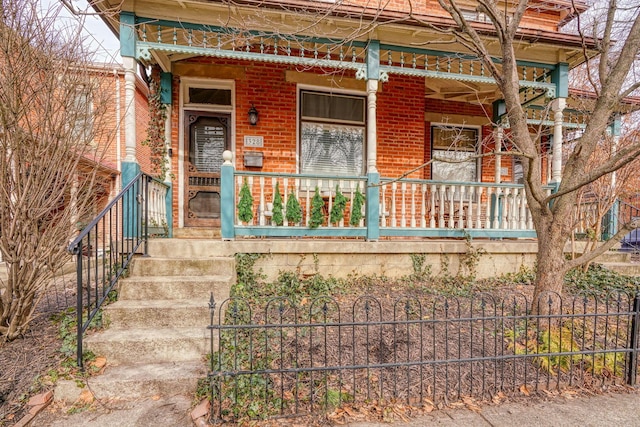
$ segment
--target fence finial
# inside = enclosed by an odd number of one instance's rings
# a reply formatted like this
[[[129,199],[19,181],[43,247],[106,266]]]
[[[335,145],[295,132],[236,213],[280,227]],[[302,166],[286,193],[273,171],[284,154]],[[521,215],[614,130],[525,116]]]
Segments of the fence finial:
[[[209,308],[211,311],[215,310],[216,304],[214,297],[214,295],[212,291],[211,294],[209,302]]]

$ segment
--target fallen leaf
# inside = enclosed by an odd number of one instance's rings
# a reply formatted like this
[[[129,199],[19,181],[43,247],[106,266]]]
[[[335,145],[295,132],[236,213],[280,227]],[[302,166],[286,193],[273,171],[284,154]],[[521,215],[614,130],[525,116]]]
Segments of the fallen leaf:
[[[493,396],[492,401],[496,404],[502,403],[505,399],[506,401],[506,395],[502,392],[498,392],[497,394]]]
[[[92,363],[91,361],[91,365],[97,367],[95,368],[100,369],[102,368],[106,365],[107,361],[108,360],[104,357],[100,356],[101,357],[97,357]]]
[[[92,403],[94,401],[94,397],[90,390],[83,390],[80,395],[78,399],[79,401],[83,403],[88,404]]]
[[[463,397],[462,399],[465,405],[468,409],[478,413],[482,412],[481,411],[481,406],[477,405],[474,399],[470,397]]]
[[[159,395],[155,395],[150,398],[155,401],[156,401],[160,399],[162,397]]]
[[[526,396],[529,396],[530,394],[530,393],[526,385],[527,384],[524,384],[520,386],[520,392]]]

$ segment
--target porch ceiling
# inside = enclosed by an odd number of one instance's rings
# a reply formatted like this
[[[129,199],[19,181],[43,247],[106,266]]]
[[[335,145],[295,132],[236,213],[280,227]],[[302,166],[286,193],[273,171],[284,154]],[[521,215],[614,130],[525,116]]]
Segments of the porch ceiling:
[[[496,100],[501,98],[500,93],[495,85],[484,83],[476,83],[452,80],[446,80],[430,78],[425,78],[425,97],[427,98],[454,101],[460,101],[475,104],[489,104]]]

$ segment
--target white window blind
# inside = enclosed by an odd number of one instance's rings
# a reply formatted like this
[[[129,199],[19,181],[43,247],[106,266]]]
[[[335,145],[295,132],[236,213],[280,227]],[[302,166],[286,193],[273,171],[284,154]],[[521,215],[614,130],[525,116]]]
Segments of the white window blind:
[[[361,175],[363,171],[363,156],[365,141],[365,102],[363,97],[327,94],[306,91],[301,93],[300,155],[300,168],[302,173],[340,175]]]

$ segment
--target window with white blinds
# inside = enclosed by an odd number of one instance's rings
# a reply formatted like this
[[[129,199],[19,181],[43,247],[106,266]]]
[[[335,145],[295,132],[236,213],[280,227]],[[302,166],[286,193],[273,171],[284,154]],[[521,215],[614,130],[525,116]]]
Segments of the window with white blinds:
[[[365,97],[331,94],[307,91],[302,91],[301,95],[300,152],[301,173],[340,175],[361,175],[363,171],[363,157],[365,141]]]

